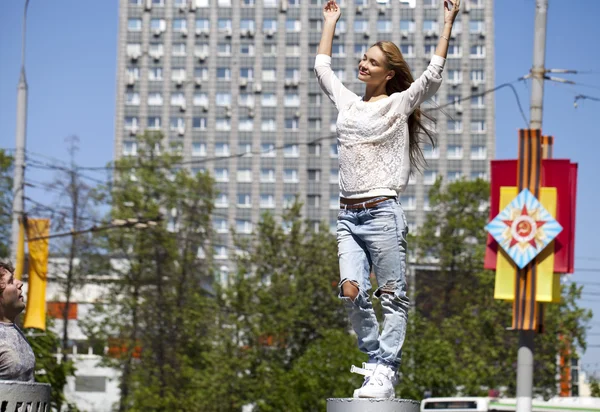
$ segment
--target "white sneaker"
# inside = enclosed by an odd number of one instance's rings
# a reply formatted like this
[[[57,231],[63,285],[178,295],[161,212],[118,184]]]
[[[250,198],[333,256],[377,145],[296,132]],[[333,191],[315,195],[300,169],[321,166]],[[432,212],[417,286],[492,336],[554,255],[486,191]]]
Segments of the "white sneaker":
[[[368,382],[372,375],[377,365],[376,363],[370,363],[362,362],[362,368],[357,367],[352,365],[350,372],[360,374],[364,376],[364,380],[361,388],[365,386]],[[358,394],[360,389],[356,389],[353,394],[353,398],[359,398]]]
[[[390,399],[395,397],[395,393],[394,388],[396,380],[396,374],[394,370],[388,366],[383,364],[378,364],[372,374],[362,387],[354,391],[354,397],[361,398],[383,398]]]

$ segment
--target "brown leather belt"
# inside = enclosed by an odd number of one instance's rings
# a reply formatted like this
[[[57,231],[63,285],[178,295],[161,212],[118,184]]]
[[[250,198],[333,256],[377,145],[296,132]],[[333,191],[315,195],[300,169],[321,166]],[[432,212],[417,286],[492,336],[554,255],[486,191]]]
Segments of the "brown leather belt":
[[[397,199],[392,196],[381,196],[362,201],[357,203],[351,202],[353,203],[346,203],[354,200],[352,199],[340,198],[340,209],[365,209],[374,207],[379,204],[385,201],[392,199]]]

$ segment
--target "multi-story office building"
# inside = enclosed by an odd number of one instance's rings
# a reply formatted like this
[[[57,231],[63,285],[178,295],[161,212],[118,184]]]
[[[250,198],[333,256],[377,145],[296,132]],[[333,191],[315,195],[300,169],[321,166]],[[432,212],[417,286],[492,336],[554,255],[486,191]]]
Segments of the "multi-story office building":
[[[120,0],[115,156],[135,155],[134,135],[146,129],[162,131],[166,140],[180,150],[184,161],[193,171],[208,170],[214,175],[220,193],[217,199],[214,226],[221,237],[216,246],[216,257],[226,262],[234,249],[228,231],[231,226],[239,233],[250,233],[263,212],[270,211],[278,217],[297,195],[304,204],[304,216],[316,224],[323,222],[331,228],[335,227],[338,205],[338,174],[335,129],[336,110],[319,88],[312,69],[321,32],[323,0]],[[440,176],[447,181],[488,176],[489,160],[494,156],[494,94],[471,96],[492,88],[494,83],[493,0],[466,0],[453,31],[444,76],[445,82],[433,101],[422,108],[448,105],[434,112],[439,145],[423,147],[429,165],[423,174],[416,174],[401,197],[412,231],[423,222],[428,206],[427,188]],[[391,40],[399,45],[415,76],[422,74],[435,50],[443,20],[442,0],[342,0],[342,18],[338,24],[333,47],[333,66],[337,74],[351,90],[361,95],[365,87],[357,78],[357,62],[369,46],[379,40]]]

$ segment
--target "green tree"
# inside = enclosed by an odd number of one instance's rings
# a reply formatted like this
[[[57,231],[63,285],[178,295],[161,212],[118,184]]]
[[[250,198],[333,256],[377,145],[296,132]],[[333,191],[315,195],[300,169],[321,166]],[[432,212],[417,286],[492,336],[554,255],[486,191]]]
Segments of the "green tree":
[[[12,227],[12,206],[13,198],[12,194],[13,188],[13,181],[12,177],[13,169],[13,157],[7,154],[7,153],[4,149],[0,149],[0,257],[9,257],[11,245],[10,243]]]
[[[590,384],[591,396],[594,397],[600,397],[600,385],[597,379],[593,378],[590,379]]]
[[[518,333],[505,330],[511,323],[511,303],[494,300],[494,272],[483,269],[486,234],[484,227],[489,217],[489,210],[486,206],[489,198],[489,183],[480,180],[462,181],[444,185],[439,181],[433,186],[429,194],[432,209],[419,233],[412,241],[418,262],[433,269],[418,271],[416,278],[416,314],[409,318],[409,331],[402,370],[405,378],[400,391],[419,399],[427,392],[434,396],[463,394],[470,395],[485,395],[488,389],[507,388],[506,393],[514,395],[515,389]],[[548,397],[556,393],[557,356],[564,344],[558,336],[572,336],[571,343],[585,350],[585,326],[592,314],[576,305],[582,289],[572,286],[563,288],[561,304],[546,304],[545,333],[536,335],[535,348],[535,390],[537,394]],[[436,361],[428,363],[426,355],[435,353]]]
[[[122,371],[120,411],[153,410],[196,410],[193,404],[201,391],[199,374],[205,369],[205,353],[211,342],[207,340],[207,331],[214,323],[213,299],[206,297],[206,284],[212,283],[210,238],[211,230],[210,220],[214,195],[213,182],[207,174],[190,175],[187,170],[179,168],[180,156],[164,145],[161,134],[147,133],[138,137],[138,155],[121,159],[114,164],[114,182],[104,194],[111,205],[110,220],[122,226],[103,234],[104,248],[109,257],[104,268],[109,291],[85,325],[88,334],[94,341],[107,342],[111,349],[107,362]]]

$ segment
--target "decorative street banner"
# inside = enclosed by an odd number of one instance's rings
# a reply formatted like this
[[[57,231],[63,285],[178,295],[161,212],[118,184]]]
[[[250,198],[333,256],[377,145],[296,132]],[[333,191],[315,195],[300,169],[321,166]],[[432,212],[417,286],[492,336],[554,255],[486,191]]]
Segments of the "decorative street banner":
[[[521,270],[529,263],[562,231],[562,227],[529,190],[525,189],[487,225],[486,229],[511,258]]]

